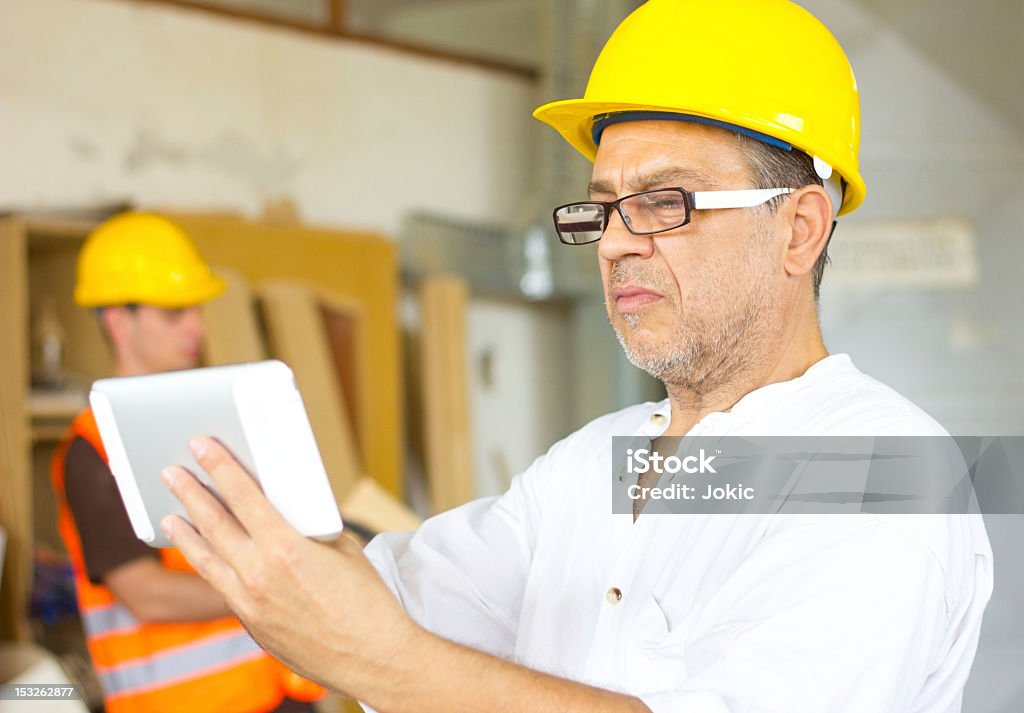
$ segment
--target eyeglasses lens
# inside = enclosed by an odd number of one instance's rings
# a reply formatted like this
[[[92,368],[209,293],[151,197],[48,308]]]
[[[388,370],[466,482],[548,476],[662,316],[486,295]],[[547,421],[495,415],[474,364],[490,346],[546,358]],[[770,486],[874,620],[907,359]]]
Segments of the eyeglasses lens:
[[[605,205],[593,203],[577,203],[558,209],[555,214],[555,223],[560,239],[564,242],[571,244],[584,244],[597,241],[602,235],[605,225]]]
[[[629,229],[636,234],[649,234],[674,229],[687,223],[687,203],[683,194],[676,190],[663,190],[637,194],[622,201],[621,208],[628,217]]]

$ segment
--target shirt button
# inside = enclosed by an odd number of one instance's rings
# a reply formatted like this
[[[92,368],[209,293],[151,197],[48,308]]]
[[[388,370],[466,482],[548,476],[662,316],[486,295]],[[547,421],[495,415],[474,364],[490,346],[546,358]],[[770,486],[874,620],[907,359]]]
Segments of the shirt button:
[[[655,425],[659,427],[665,425],[666,421],[666,416],[660,413],[655,413],[650,416],[650,422]]]
[[[606,599],[609,604],[614,605],[618,604],[621,600],[623,595],[619,588],[614,587],[609,589],[606,593]]]

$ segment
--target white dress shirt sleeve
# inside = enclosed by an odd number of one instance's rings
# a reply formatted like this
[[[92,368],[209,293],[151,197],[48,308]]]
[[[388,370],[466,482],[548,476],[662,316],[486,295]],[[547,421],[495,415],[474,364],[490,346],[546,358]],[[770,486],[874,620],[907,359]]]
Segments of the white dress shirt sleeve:
[[[378,536],[366,547],[366,554],[412,618],[433,633],[506,659],[512,657],[524,590],[536,539],[536,530],[543,493],[545,468],[542,457],[529,469],[516,477],[505,495],[473,501],[429,519],[415,533],[386,533]]]

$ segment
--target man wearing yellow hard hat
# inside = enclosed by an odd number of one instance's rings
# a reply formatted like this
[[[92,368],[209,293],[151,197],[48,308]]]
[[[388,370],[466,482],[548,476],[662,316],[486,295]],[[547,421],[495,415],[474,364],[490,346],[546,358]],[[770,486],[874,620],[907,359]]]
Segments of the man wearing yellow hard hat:
[[[309,705],[286,697],[285,683],[297,678],[256,645],[216,591],[200,578],[176,549],[153,549],[136,538],[116,487],[91,410],[80,413],[55,452],[51,475],[58,505],[58,527],[70,555],[83,626],[107,713],[126,713],[307,711]],[[223,292],[225,283],[208,268],[185,231],[166,218],[152,213],[131,212],[119,215],[98,226],[87,239],[79,257],[75,300],[80,306],[95,310],[113,353],[117,376],[128,376],[197,367],[205,330],[199,306]]]
[[[186,472],[172,469],[165,479],[198,528],[170,516],[163,524],[170,537],[240,614],[256,638],[293,667],[382,711],[654,711],[658,713],[954,713],[958,711],[992,584],[992,556],[978,516],[708,514],[658,516],[657,502],[640,497],[626,513],[612,512],[615,435],[656,444],[671,436],[943,436],[943,428],[905,398],[859,371],[847,355],[827,353],[817,322],[818,287],[836,218],[856,210],[867,193],[858,166],[860,119],[856,81],[844,52],[825,26],[788,0],[650,0],[619,25],[595,65],[584,98],[545,104],[535,112],[594,163],[589,195],[553,211],[560,241],[597,252],[610,321],[630,359],[664,382],[669,398],[600,417],[557,444],[514,480],[505,496],[473,502],[429,520],[415,533],[380,535],[363,552],[346,541],[334,548],[305,540],[276,516],[232,457],[208,438],[194,441],[192,450],[226,495],[236,521]],[[652,486],[642,473],[631,487]]]

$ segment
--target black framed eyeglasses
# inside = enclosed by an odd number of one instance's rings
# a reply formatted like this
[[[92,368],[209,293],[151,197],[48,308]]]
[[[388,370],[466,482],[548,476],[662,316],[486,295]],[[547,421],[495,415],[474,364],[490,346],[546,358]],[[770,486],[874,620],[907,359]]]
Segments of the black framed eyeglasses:
[[[591,201],[571,203],[554,208],[553,215],[555,229],[561,242],[570,245],[582,245],[598,242],[606,229],[613,210],[618,212],[627,230],[634,235],[651,235],[676,229],[689,224],[693,210],[755,207],[781,195],[792,193],[794,189],[782,188],[690,192],[680,186],[646,191],[625,196],[614,201]]]

